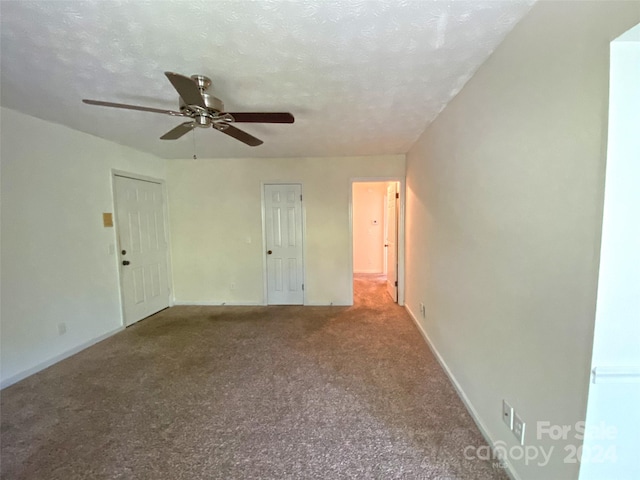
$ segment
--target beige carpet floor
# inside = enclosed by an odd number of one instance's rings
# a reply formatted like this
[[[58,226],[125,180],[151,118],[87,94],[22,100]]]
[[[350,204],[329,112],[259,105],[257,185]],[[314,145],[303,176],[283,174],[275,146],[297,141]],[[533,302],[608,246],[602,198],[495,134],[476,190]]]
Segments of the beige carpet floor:
[[[465,459],[464,447],[485,445],[484,440],[405,310],[390,301],[380,276],[361,276],[356,279],[356,304],[352,307],[175,307],[165,310],[84,351],[1,391],[1,477],[5,479],[506,479],[505,473],[487,461]]]

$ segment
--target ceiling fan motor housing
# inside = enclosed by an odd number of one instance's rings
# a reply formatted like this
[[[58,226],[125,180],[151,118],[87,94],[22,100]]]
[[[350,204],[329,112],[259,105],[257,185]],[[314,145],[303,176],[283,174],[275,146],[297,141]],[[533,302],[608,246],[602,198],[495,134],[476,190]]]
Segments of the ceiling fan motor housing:
[[[207,91],[211,85],[211,81],[208,77],[201,75],[193,75],[191,77],[197,85],[200,91],[201,95],[208,110],[212,113],[218,113],[224,111],[224,105],[221,100],[209,93]],[[186,104],[180,96],[179,101],[180,111],[186,113],[189,111],[195,111],[202,110],[200,107]]]
[[[202,96],[205,104],[208,110],[212,113],[218,113],[224,111],[224,105],[222,101],[216,97],[206,92],[202,92]],[[201,107],[191,105],[187,105],[181,97],[179,99],[180,111],[184,113],[188,113],[190,111],[195,111],[202,110]]]
[[[224,104],[220,99],[207,92],[212,83],[210,79],[203,75],[192,75],[191,78],[197,85],[203,99],[206,109],[196,105],[189,105],[179,96],[179,103],[180,111],[192,117],[198,127],[208,128],[216,119],[217,114],[224,111]]]

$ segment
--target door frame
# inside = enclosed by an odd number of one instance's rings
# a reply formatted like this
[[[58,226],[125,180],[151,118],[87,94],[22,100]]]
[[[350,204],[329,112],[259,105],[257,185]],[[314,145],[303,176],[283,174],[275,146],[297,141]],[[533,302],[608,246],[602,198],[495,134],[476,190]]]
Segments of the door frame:
[[[163,197],[164,197],[163,212],[167,238],[167,279],[169,291],[169,307],[174,306],[174,294],[172,268],[171,245],[171,241],[168,206],[168,196],[165,180],[153,177],[116,169],[111,169],[111,181],[113,229],[113,243],[115,246],[115,264],[118,277],[118,288],[120,305],[121,327],[127,327],[124,310],[124,291],[120,265],[121,259],[119,248],[118,226],[116,216],[117,206],[116,185],[115,187],[116,177],[123,177],[131,179],[153,183],[161,185]]]
[[[300,185],[303,198],[301,202],[302,228],[302,273],[304,289],[303,290],[303,301],[302,306],[307,305],[307,300],[306,263],[307,253],[306,230],[306,211],[304,199],[304,182],[300,181],[261,181],[260,186],[262,233],[262,249],[261,253],[262,257],[263,285],[263,298],[262,305],[268,306],[268,283],[267,260],[266,252],[267,248],[266,227],[266,218],[265,185]]]
[[[406,191],[405,178],[397,176],[389,176],[387,177],[354,177],[349,180],[348,204],[349,212],[349,236],[350,240],[349,249],[349,269],[352,280],[350,283],[350,290],[351,304],[353,304],[353,278],[354,274],[353,261],[354,257],[353,240],[353,184],[367,182],[391,182],[396,181],[399,185],[399,203],[398,207],[397,258],[398,265],[397,269],[398,283],[398,305],[404,306],[405,296],[405,205]]]

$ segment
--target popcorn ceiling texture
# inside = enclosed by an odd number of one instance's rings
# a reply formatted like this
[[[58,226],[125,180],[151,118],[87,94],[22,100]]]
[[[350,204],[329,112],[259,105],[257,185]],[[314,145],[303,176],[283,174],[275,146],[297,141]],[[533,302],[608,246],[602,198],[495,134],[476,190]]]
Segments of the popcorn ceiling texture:
[[[212,130],[197,129],[194,136],[199,157],[341,156],[406,153],[423,130],[449,102],[532,5],[533,0],[501,2],[493,1],[304,0],[294,1],[92,1],[70,1],[0,1],[1,29],[1,105],[166,158],[188,158],[194,153],[192,133],[176,141],[160,141],[160,136],[183,120],[167,116],[84,105],[80,99],[87,98],[176,110],[178,97],[162,72],[173,71],[187,75],[205,74],[213,80],[214,94],[223,100],[228,111],[291,111],[296,117],[295,125],[240,125],[266,142],[254,149]]]

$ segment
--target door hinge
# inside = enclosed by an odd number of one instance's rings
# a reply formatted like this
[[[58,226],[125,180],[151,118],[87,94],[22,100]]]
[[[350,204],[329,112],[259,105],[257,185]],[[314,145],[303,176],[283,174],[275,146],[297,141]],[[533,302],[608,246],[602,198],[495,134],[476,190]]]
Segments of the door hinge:
[[[395,281],[395,287],[399,286],[398,285],[398,281]]]
[[[302,284],[302,291],[304,291],[304,284]]]
[[[395,197],[397,200],[399,197],[399,193],[396,192]]]
[[[300,196],[300,201],[304,200],[303,199],[302,193]]]

